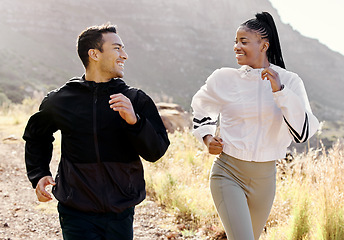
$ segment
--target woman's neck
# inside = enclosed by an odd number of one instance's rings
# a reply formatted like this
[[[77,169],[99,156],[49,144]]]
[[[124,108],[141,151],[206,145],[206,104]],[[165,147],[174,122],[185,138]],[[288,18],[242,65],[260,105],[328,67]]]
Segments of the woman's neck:
[[[268,68],[270,65],[270,63],[267,59],[265,60],[260,63],[254,64],[255,65],[251,65],[249,66],[255,69],[264,68]]]

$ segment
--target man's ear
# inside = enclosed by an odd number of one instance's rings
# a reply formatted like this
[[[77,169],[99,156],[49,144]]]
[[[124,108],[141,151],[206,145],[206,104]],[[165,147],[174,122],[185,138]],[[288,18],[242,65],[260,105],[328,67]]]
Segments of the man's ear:
[[[95,49],[89,49],[88,52],[89,57],[95,61],[98,61],[99,59],[99,50]]]

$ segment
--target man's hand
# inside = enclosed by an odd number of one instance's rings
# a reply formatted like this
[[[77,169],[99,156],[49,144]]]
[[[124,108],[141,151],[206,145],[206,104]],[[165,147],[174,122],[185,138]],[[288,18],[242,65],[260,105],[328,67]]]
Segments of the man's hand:
[[[46,186],[51,185],[55,186],[56,184],[52,177],[50,176],[44,176],[46,177],[42,177],[38,182],[36,188],[36,193],[37,197],[40,202],[46,202],[52,200],[52,198],[51,194],[46,191]]]
[[[219,137],[215,136],[214,138],[212,135],[206,135],[203,139],[204,142],[207,147],[210,154],[217,155],[221,153],[223,149],[223,144],[224,146],[223,140]]]
[[[115,111],[118,111],[120,115],[128,124],[132,125],[136,123],[137,122],[137,118],[134,111],[131,101],[127,97],[120,93],[121,94],[114,94],[110,96],[110,102],[109,100],[110,108],[111,108]]]

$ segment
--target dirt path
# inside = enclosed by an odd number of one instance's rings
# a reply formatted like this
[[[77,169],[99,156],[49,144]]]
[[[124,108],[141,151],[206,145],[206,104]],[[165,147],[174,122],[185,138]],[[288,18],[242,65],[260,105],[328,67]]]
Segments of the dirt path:
[[[22,140],[8,138],[0,134],[0,231],[0,240],[14,240],[18,239],[49,240],[62,239],[56,207],[56,201],[52,201],[48,203],[39,203],[36,199],[34,191],[26,176],[24,161],[24,144]],[[173,217],[166,213],[154,202],[146,200],[136,207],[135,221],[134,226],[135,240],[174,239],[185,239],[177,233],[175,224],[173,224]],[[56,171],[58,157],[54,156],[52,162],[52,172]],[[193,236],[186,239],[204,239],[204,238]]]

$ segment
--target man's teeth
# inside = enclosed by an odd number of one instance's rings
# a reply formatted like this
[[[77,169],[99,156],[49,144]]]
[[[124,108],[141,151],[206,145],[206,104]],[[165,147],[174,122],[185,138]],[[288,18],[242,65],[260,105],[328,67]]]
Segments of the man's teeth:
[[[124,67],[124,63],[118,63],[119,66]]]

